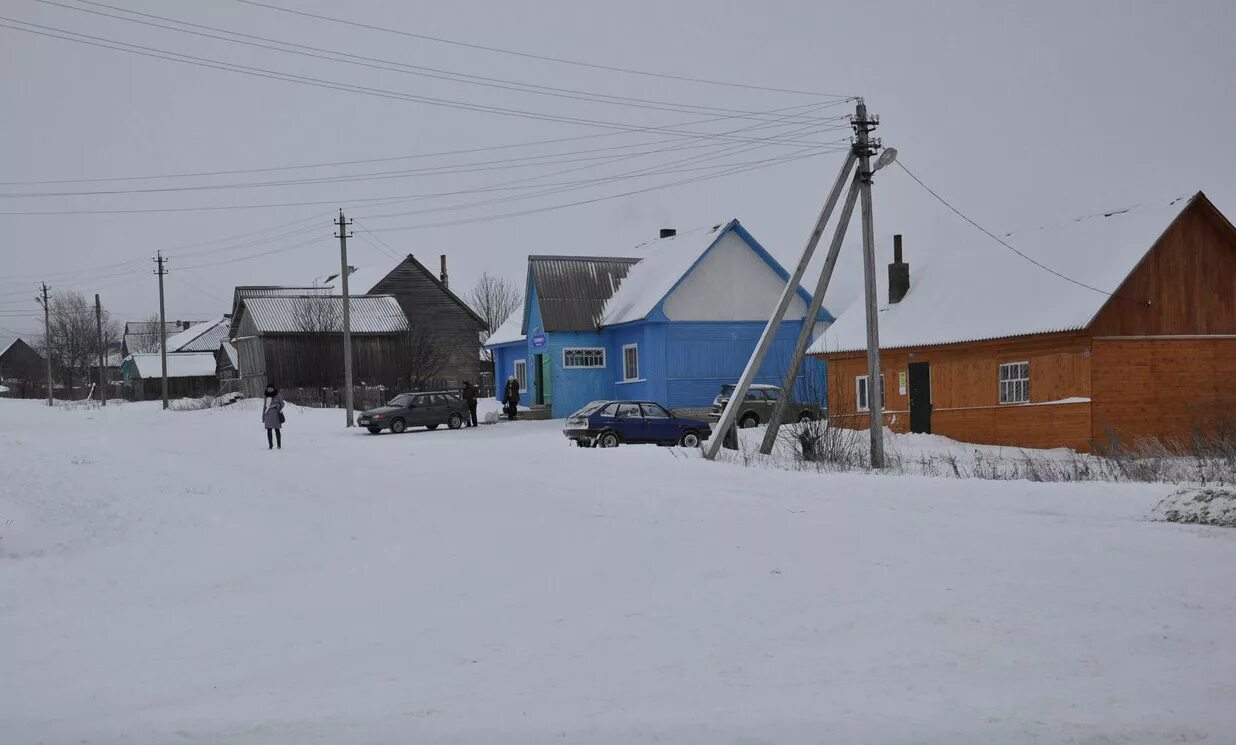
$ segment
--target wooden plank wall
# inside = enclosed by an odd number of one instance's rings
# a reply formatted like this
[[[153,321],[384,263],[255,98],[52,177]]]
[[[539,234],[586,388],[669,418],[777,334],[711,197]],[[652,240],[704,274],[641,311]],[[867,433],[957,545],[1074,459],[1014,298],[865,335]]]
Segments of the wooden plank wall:
[[[1236,236],[1208,203],[1198,200],[1171,227],[1116,292],[1117,297],[1108,301],[1092,323],[1090,330],[1094,336],[1236,334]]]
[[[265,381],[281,387],[337,387],[343,385],[343,342],[341,334],[290,334],[286,335],[266,335],[260,338],[264,354]],[[384,335],[352,335],[353,379],[356,385],[384,385],[390,388],[403,389],[407,387],[406,344],[404,333]],[[245,394],[250,396],[248,369],[241,361],[246,379]]]
[[[1145,436],[1162,439],[1189,438],[1197,425],[1212,426],[1223,419],[1236,424],[1236,338],[1196,338],[1100,338],[1094,340],[1092,362],[1094,395],[1093,438],[1102,446],[1110,441],[1110,431],[1127,444]]]
[[[431,337],[448,352],[449,361],[440,374],[443,379],[476,382],[480,371],[480,345],[479,334],[484,326],[443,288],[435,275],[418,265],[413,257],[408,257],[372,289],[374,293],[391,294],[396,298],[412,326],[429,330]]]

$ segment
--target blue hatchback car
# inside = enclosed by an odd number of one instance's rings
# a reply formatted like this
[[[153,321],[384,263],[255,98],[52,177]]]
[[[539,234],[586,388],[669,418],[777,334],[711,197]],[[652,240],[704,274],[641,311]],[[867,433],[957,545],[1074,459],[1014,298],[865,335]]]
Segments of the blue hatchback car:
[[[680,445],[686,447],[696,447],[712,433],[707,422],[673,416],[668,410],[655,402],[604,400],[591,403],[567,417],[563,433],[581,447],[615,447],[623,443],[653,443],[663,445]]]

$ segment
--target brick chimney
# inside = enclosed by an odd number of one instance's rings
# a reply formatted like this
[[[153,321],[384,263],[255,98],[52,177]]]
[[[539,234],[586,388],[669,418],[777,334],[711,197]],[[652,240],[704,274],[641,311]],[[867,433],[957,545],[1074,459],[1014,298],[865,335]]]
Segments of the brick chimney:
[[[440,280],[443,285],[449,288],[449,283],[447,269],[447,258],[445,254],[441,254],[440,257]]]
[[[659,238],[663,239],[665,238],[674,237],[676,234],[676,229],[672,228],[661,228],[659,234]]]
[[[894,238],[894,261],[888,265],[888,281],[889,303],[894,304],[900,302],[908,292],[910,288],[910,280],[909,265],[903,259],[902,235],[896,234]]]

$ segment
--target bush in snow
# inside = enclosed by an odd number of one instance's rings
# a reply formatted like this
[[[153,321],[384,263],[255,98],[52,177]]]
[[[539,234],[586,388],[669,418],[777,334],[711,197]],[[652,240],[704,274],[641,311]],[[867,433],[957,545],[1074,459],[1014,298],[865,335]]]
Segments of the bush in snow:
[[[1224,527],[1236,527],[1236,489],[1220,487],[1206,487],[1202,488],[1189,487],[1181,489],[1162,500],[1151,512],[1152,519],[1181,523],[1209,525]]]

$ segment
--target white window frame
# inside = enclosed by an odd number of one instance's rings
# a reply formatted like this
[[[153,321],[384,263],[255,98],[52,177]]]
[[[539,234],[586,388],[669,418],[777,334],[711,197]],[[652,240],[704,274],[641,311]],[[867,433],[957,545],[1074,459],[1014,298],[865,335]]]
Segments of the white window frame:
[[[640,381],[639,360],[639,348],[637,343],[627,344],[622,346],[623,382]],[[628,351],[634,351],[634,364],[635,370],[634,375],[631,375],[628,366]]]
[[[527,361],[525,357],[524,359],[517,359],[513,361],[513,366],[512,371],[514,376],[519,383],[519,389],[521,393],[527,391]]]
[[[1000,364],[998,370],[998,396],[1000,405],[1014,405],[1030,403],[1030,361],[1022,360]],[[1017,373],[1016,377],[1004,377],[1007,369],[1011,375]],[[1021,370],[1020,366],[1024,366],[1024,377],[1020,376]],[[1024,397],[1020,394],[1024,390]]]
[[[870,411],[869,402],[870,395],[866,396],[868,400],[867,404],[863,404],[863,400],[868,375],[864,374],[855,376],[855,396],[856,408],[858,412],[866,412]],[[885,376],[882,372],[880,376],[881,407],[880,411],[885,411],[886,401]]]
[[[563,369],[604,369],[607,363],[606,356],[606,351],[604,347],[564,347],[562,350],[562,365]],[[600,359],[600,364],[568,364],[567,359],[568,352],[585,353],[599,353]]]

